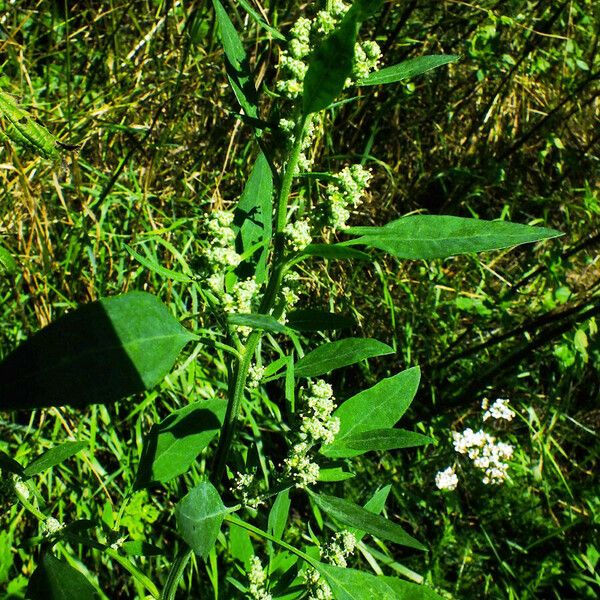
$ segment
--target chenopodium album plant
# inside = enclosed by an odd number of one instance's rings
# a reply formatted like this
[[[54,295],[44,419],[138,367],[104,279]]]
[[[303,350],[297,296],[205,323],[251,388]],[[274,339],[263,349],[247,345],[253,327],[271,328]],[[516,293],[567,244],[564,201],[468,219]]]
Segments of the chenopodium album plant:
[[[244,48],[221,2],[213,0],[230,82],[246,122],[253,127],[260,150],[242,196],[233,211],[214,211],[204,224],[209,241],[204,257],[209,273],[184,274],[165,269],[126,247],[132,256],[161,275],[195,286],[223,331],[208,340],[184,329],[155,295],[136,291],[83,305],[35,334],[0,363],[0,410],[19,410],[60,405],[80,406],[115,401],[156,386],[171,369],[182,349],[190,342],[211,344],[230,356],[226,399],[198,400],[172,413],[147,434],[136,479],[136,489],[163,484],[187,472],[202,454],[206,466],[204,478],[176,503],[174,518],[180,542],[169,573],[162,578],[162,590],[132,562],[131,555],[144,554],[144,547],[117,536],[92,539],[93,523],[62,523],[44,512],[33,478],[85,448],[84,441],[71,441],[52,448],[25,467],[5,454],[1,466],[14,474],[14,492],[25,508],[42,522],[44,531],[38,567],[30,579],[29,598],[105,598],[96,583],[55,554],[68,555],[69,548],[90,545],[121,565],[151,597],[174,598],[192,554],[209,563],[213,573],[227,572],[221,579],[229,597],[369,599],[440,598],[432,589],[400,578],[355,569],[357,548],[375,566],[377,552],[363,541],[367,535],[421,551],[426,546],[382,514],[390,486],[379,489],[361,505],[328,493],[328,485],[352,477],[351,460],[365,453],[424,445],[430,438],[395,427],[415,396],[421,375],[417,367],[394,374],[337,405],[327,375],[333,371],[394,350],[375,339],[341,338],[307,350],[308,332],[343,329],[349,320],[340,314],[299,308],[299,264],[310,258],[370,261],[372,249],[406,260],[428,260],[513,246],[559,236],[554,230],[505,222],[432,215],[405,216],[382,226],[345,226],[372,176],[361,164],[341,166],[338,173],[326,175],[325,198],[304,199],[303,210],[290,199],[293,186],[315,160],[312,141],[324,114],[346,87],[391,84],[457,60],[455,56],[427,56],[379,69],[380,53],[377,43],[357,40],[360,24],[380,9],[380,1],[357,0],[350,6],[335,0],[313,18],[297,19],[281,57],[281,77],[276,88],[279,98],[270,121],[261,119],[253,80]],[[278,410],[287,447],[283,460],[270,462],[270,472],[260,478],[243,462],[248,453],[238,435],[238,423],[246,403],[267,398]],[[54,158],[60,145],[12,99],[1,96],[5,137],[38,150],[42,156]],[[291,505],[333,532],[322,541],[309,529],[301,548],[289,542],[300,538],[289,529]],[[287,142],[283,159],[276,161],[267,141],[275,128]],[[455,441],[460,452],[480,447],[464,431]],[[286,39],[251,10],[250,15],[276,39]],[[438,475],[438,487],[454,487],[453,471]],[[210,441],[219,437],[214,456],[206,456]],[[237,561],[237,570],[227,569],[226,560]]]

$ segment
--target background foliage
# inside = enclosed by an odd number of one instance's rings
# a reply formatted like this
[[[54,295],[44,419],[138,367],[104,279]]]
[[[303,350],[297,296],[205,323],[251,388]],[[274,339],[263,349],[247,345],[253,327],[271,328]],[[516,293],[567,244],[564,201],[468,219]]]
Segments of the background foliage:
[[[348,102],[331,113],[337,129],[323,129],[314,146],[324,157],[322,169],[362,158],[375,176],[361,221],[380,224],[414,210],[543,224],[567,232],[567,242],[426,263],[393,260],[350,268],[331,264],[317,276],[305,272],[305,304],[328,305],[355,312],[356,334],[375,337],[399,350],[394,359],[384,356],[349,371],[335,384],[348,395],[394,370],[420,364],[424,380],[408,422],[439,441],[435,447],[362,459],[360,477],[344,490],[351,497],[374,487],[382,470],[394,479],[388,510],[431,546],[426,556],[390,555],[403,573],[414,571],[457,597],[522,598],[597,597],[600,590],[598,531],[600,504],[597,493],[600,349],[595,319],[600,311],[598,160],[598,7],[592,1],[418,2],[387,3],[381,16],[368,24],[390,64],[426,53],[460,54],[462,60],[414,82],[377,89],[378,103]],[[141,265],[123,245],[128,244],[148,260],[183,273],[196,268],[203,241],[197,220],[213,208],[230,207],[238,198],[253,160],[250,131],[232,113],[235,102],[226,82],[211,2],[28,2],[17,0],[0,5],[0,85],[32,110],[65,142],[84,144],[63,169],[5,144],[0,152],[0,243],[16,259],[16,271],[1,278],[0,353],[4,353],[76,304],[126,290],[153,290],[196,332],[206,327],[193,286],[167,279]],[[82,415],[65,408],[0,416],[0,450],[18,450],[14,458],[25,463],[67,436],[90,440],[89,449],[42,477],[38,486],[59,520],[101,517],[109,528],[118,522],[133,540],[151,540],[155,524],[173,528],[162,490],[131,492],[144,434],[167,413],[200,397],[223,395],[225,361],[219,351],[201,350],[197,360],[185,361],[158,388],[132,402],[90,407]],[[448,431],[477,423],[480,402],[484,396],[509,398],[520,416],[503,435],[518,447],[509,484],[489,489],[474,479],[452,495],[436,492],[433,475],[453,458]],[[4,495],[0,539],[0,588],[7,597],[20,598],[37,558],[20,541],[37,536],[37,525]],[[237,26],[253,44],[246,48],[262,85],[273,90],[277,49],[236,3],[229,4]],[[277,428],[276,406],[266,406],[262,415],[247,409],[242,434],[255,443],[257,465],[268,442],[256,425]],[[284,33],[303,8],[298,3],[273,0],[255,5]],[[128,573],[89,563],[87,568],[123,588],[123,598],[137,596]],[[144,570],[164,570],[164,558],[139,558]],[[361,289],[362,303],[355,308],[345,303],[348,289]],[[187,476],[193,481],[204,468],[200,465]]]

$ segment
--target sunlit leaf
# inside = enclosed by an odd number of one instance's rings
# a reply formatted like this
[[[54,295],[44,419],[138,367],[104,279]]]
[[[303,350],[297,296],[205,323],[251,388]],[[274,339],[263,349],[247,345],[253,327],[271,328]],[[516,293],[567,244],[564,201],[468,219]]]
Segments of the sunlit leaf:
[[[88,442],[80,441],[67,441],[48,450],[24,468],[24,476],[30,477],[36,474],[47,470],[69,458],[88,446]]]
[[[371,73],[364,79],[357,83],[361,86],[367,86],[383,84],[388,84],[415,77],[429,71],[450,63],[457,61],[460,57],[457,55],[428,55],[407,60],[395,65],[378,70]]]

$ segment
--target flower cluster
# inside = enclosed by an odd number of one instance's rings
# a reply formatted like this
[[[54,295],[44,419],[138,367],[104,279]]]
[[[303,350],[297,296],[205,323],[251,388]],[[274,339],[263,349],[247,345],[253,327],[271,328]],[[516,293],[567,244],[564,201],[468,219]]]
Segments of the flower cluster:
[[[515,414],[513,410],[509,408],[508,403],[509,403],[508,399],[498,398],[490,407],[489,400],[485,398],[482,402],[482,409],[485,411],[482,418],[484,422],[489,419],[510,421],[514,418]]]
[[[248,377],[247,384],[249,388],[258,388],[262,379],[263,379],[265,371],[265,367],[261,365],[256,364],[252,364],[249,369],[248,373]]]
[[[234,216],[232,212],[219,210],[212,212],[207,222],[207,228],[212,237],[208,246],[205,250],[205,255],[211,267],[236,267],[240,262],[241,258],[234,248],[235,234],[231,227]]]
[[[267,579],[267,574],[262,565],[260,559],[256,556],[251,556],[251,567],[248,574],[249,586],[249,591],[250,597],[254,600],[272,600],[272,595],[267,592],[265,584]]]
[[[470,427],[461,432],[453,432],[453,442],[455,450],[461,454],[465,454],[473,461],[473,465],[484,472],[483,483],[488,484],[500,484],[507,478],[508,465],[505,461],[511,458],[514,448],[509,444],[496,441],[495,437],[488,434],[481,430],[474,432]]]
[[[349,8],[342,0],[334,0],[328,10],[319,11],[313,19],[302,17],[297,20],[290,31],[290,40],[286,51],[281,52],[280,63],[284,78],[277,82],[277,90],[285,96],[292,99],[296,98],[302,94],[304,78],[308,69],[308,58],[312,49],[325,37],[333,31]],[[356,43],[352,77],[346,82],[346,86],[352,85],[356,81],[363,79],[368,76],[370,72],[378,68],[381,55],[381,51],[377,43],[372,41]]]
[[[49,517],[43,522],[44,531],[44,535],[51,536],[55,534],[61,530],[66,526],[53,517]]]
[[[337,182],[328,184],[326,192],[329,202],[329,225],[334,228],[343,228],[350,215],[349,207],[355,208],[359,206],[362,201],[362,197],[372,177],[371,172],[358,163],[350,167],[346,167],[336,175]]]
[[[288,242],[291,248],[295,251],[300,251],[310,244],[312,240],[310,222],[307,220],[298,220],[285,226],[285,233],[288,239]]]
[[[499,441],[493,436],[481,429],[475,431],[471,428],[467,428],[460,432],[452,432],[454,450],[459,454],[467,456],[471,460],[474,467],[483,472],[483,484],[501,484],[508,478],[508,465],[507,461],[511,459],[514,449],[512,445]],[[481,405],[483,412],[482,419],[485,423],[488,419],[511,421],[516,414],[508,405],[508,399],[498,399],[490,406],[489,401],[485,398]],[[435,477],[436,486],[443,490],[453,490],[457,488],[458,480],[454,467],[450,466],[444,470],[438,472]]]
[[[457,488],[458,482],[458,478],[455,472],[454,467],[450,466],[444,470],[437,473],[435,477],[435,482],[438,489],[451,491]]]
[[[258,488],[256,484],[255,475],[252,473],[241,473],[239,472],[235,474],[231,491],[235,497],[239,499],[241,503],[250,508],[258,508],[262,502],[258,497],[256,493]]]
[[[320,470],[318,465],[311,460],[309,453],[312,446],[317,443],[331,444],[339,431],[340,424],[339,419],[331,416],[335,407],[332,389],[330,385],[321,379],[309,384],[309,391],[303,390],[307,412],[301,415],[300,431],[298,436],[300,441],[293,446],[289,457],[284,461],[286,474],[295,480],[297,487],[306,487],[315,483],[318,479]]]

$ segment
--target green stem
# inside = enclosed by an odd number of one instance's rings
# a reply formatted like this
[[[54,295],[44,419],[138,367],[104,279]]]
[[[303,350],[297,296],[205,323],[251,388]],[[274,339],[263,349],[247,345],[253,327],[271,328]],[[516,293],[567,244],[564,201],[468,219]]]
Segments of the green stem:
[[[179,582],[183,575],[183,572],[192,554],[192,550],[188,547],[184,547],[179,553],[175,559],[170,570],[168,577],[161,596],[161,600],[174,600],[177,590]]]

